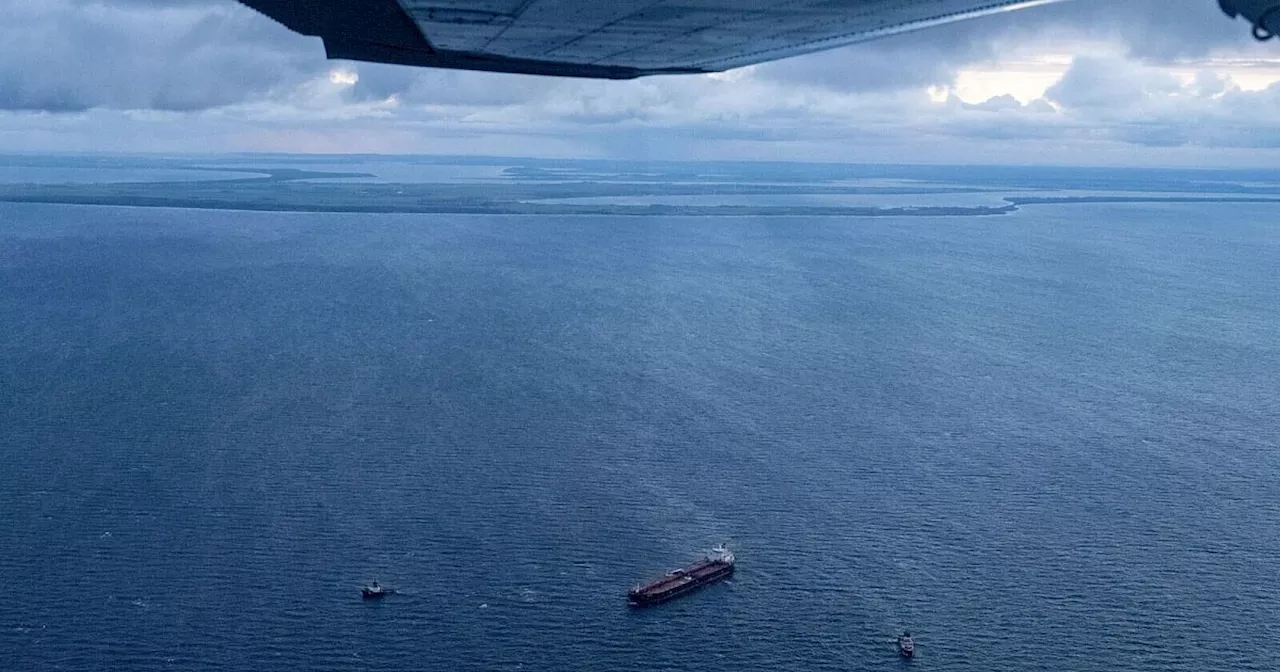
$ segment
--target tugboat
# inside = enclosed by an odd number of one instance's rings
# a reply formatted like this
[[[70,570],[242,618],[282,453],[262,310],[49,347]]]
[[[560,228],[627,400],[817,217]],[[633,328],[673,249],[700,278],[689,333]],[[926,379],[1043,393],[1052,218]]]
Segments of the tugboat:
[[[665,576],[647,584],[637,586],[628,592],[628,603],[634,607],[644,607],[662,603],[693,591],[709,584],[728,578],[733,575],[735,559],[733,553],[722,544],[712,549],[703,559],[686,566],[667,572]]]
[[[909,632],[904,632],[897,640],[898,651],[902,657],[910,659],[914,657],[915,649],[915,644]]]
[[[374,580],[371,584],[362,588],[361,592],[364,599],[376,599],[395,594],[395,590],[380,585],[378,581]]]

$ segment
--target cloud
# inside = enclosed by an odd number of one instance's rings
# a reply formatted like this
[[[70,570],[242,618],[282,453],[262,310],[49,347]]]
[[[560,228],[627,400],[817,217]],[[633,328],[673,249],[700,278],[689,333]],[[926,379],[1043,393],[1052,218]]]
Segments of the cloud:
[[[868,91],[941,85],[951,82],[960,70],[975,63],[994,62],[1013,51],[1046,50],[1074,51],[1082,44],[1105,44],[1114,46],[1121,55],[1153,64],[1166,64],[1206,57],[1220,51],[1263,58],[1274,57],[1274,50],[1247,39],[1247,25],[1227,20],[1213,0],[1074,0],[956,24],[940,29],[907,34],[759,66],[759,75],[781,81],[813,84],[840,91]]]
[[[376,64],[325,61],[319,40],[294,34],[232,0],[10,0],[0,37],[0,149],[224,150],[489,153],[664,158],[757,158],[888,161],[1125,161],[1136,147],[1151,161],[1186,160],[1209,147],[1218,161],[1239,160],[1243,152],[1276,148],[1280,93],[1272,89],[1247,91],[1235,77],[1244,68],[1280,72],[1275,45],[1254,45],[1245,24],[1226,19],[1211,0],[1075,0],[710,76],[661,77],[608,82],[410,68]],[[1050,54],[1060,65],[1028,95],[999,89],[958,90],[958,77],[977,68],[1007,74],[1013,62],[1041,62]]]
[[[1060,80],[1046,91],[1044,98],[1022,105],[1008,97],[993,98],[980,104],[959,104],[960,110],[946,119],[937,130],[952,137],[985,138],[996,140],[1052,140],[1075,143],[1109,143],[1115,146],[1217,150],[1226,148],[1268,150],[1280,147],[1280,82],[1260,91],[1245,91],[1228,77],[1207,70],[1181,79],[1158,67],[1116,56],[1094,57],[1078,57]]]
[[[548,89],[548,84],[556,80],[550,79],[497,73],[428,69],[380,64],[362,63],[357,66],[360,78],[350,94],[357,100],[383,100],[393,97],[406,104],[438,105],[499,106],[519,103],[536,98]]]
[[[9,0],[0,38],[7,47],[0,56],[0,109],[75,111],[91,108],[196,110],[285,95],[288,89],[327,70],[318,39],[300,37],[232,0]],[[1165,0],[1076,0],[768,64],[754,68],[756,78],[839,91],[875,91],[947,84],[966,65],[997,60],[1018,45],[1106,40],[1116,42],[1131,57],[1167,62],[1210,54],[1217,49],[1266,54],[1250,48],[1244,24],[1227,20],[1211,0],[1180,2]],[[348,93],[357,101],[395,97],[408,103],[503,105],[541,96],[549,79],[360,65],[360,81]]]
[[[920,88],[947,83],[953,80],[957,70],[967,64],[996,57],[998,47],[992,39],[991,27],[974,29],[974,23],[960,24],[929,32],[929,39],[921,39],[922,35],[910,34],[755,66],[759,77],[776,81],[810,85],[840,91],[874,91],[908,88]]]
[[[5,4],[5,20],[0,23],[0,42],[6,46],[0,57],[0,109],[63,112],[102,107],[125,109],[196,110],[232,104],[264,95],[328,67],[299,46],[301,38],[236,4],[200,2],[142,2],[138,0],[91,2],[64,0],[11,0]]]
[[[1019,110],[1024,107],[1015,97],[1009,94],[1002,94],[988,99],[980,103],[972,104],[961,102],[967,109],[984,110],[990,111]],[[1033,109],[1044,111],[1042,106]]]
[[[1071,4],[1046,8],[1046,21],[1076,34],[1125,44],[1127,56],[1157,63],[1172,63],[1180,60],[1206,57],[1219,50],[1260,54],[1273,54],[1273,46],[1260,45],[1247,38],[1248,25],[1241,21],[1229,21],[1214,0],[1129,0],[1125,2],[1110,0],[1080,0],[1074,9]]]
[[[1142,65],[1118,58],[1086,57],[1077,58],[1061,80],[1046,91],[1046,98],[1065,107],[1074,109],[1091,108],[1122,109],[1140,105],[1154,98],[1171,96],[1181,92],[1183,87],[1173,75],[1153,67]]]

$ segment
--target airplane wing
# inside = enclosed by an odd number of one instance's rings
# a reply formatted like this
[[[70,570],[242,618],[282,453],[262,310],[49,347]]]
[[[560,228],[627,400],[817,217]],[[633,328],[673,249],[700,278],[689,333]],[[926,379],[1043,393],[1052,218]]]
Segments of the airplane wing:
[[[647,75],[713,72],[836,47],[967,18],[1049,3],[1059,0],[239,0],[297,32],[322,38],[329,58],[460,69],[597,78],[626,79]]]

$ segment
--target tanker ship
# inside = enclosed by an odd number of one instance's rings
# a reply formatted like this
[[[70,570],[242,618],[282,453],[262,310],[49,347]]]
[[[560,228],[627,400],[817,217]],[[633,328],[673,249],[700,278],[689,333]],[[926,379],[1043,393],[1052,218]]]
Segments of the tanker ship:
[[[702,587],[732,576],[734,569],[734,555],[722,544],[712,549],[704,558],[684,567],[670,571],[663,577],[647,584],[637,586],[628,592],[628,601],[631,606],[641,607],[659,604],[689,593]]]

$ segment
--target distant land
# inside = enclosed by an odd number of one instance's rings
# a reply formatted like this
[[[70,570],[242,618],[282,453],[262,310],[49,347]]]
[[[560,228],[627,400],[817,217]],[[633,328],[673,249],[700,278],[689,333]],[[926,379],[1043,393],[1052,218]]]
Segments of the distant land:
[[[494,179],[421,182],[379,181],[375,172],[312,170],[309,157],[273,157],[255,159],[270,164],[255,168],[253,159],[193,161],[130,159],[114,164],[104,160],[32,157],[0,157],[0,162],[22,174],[23,166],[43,168],[116,167],[249,174],[243,177],[147,181],[28,183],[16,180],[0,184],[0,202],[323,213],[372,213],[631,216],[880,217],[992,216],[1009,214],[1025,206],[1052,204],[1133,203],[1280,203],[1280,188],[1269,184],[1255,185],[1184,179],[1181,193],[1123,193],[1140,185],[1127,175],[1095,175],[1082,168],[1071,174],[1064,196],[1020,193],[1046,190],[1042,183],[1012,179],[1015,174],[972,171],[976,186],[932,181],[933,168],[920,167],[921,180],[897,167],[886,167],[879,183],[874,168],[859,166],[759,165],[750,173],[740,164],[625,164],[528,160],[520,165],[504,166]],[[838,196],[936,196],[949,194],[990,194],[993,204],[877,206],[828,204],[568,203],[564,200],[654,197]],[[331,164],[357,166],[382,164],[331,156]],[[1072,193],[1072,189],[1094,191],[1115,189],[1119,193]],[[427,162],[439,168],[449,163]],[[282,167],[291,162],[305,167]]]

